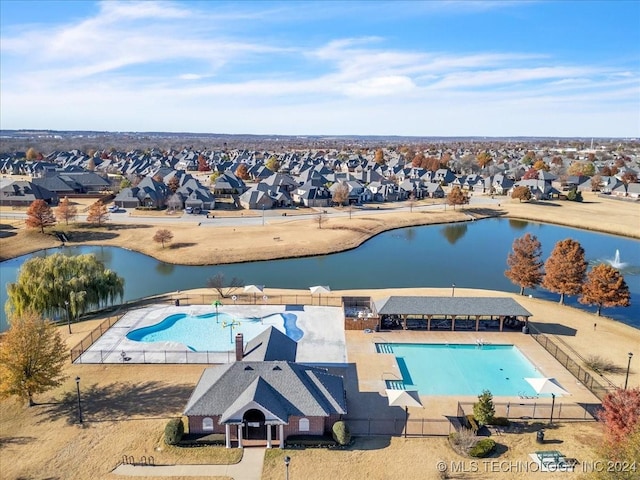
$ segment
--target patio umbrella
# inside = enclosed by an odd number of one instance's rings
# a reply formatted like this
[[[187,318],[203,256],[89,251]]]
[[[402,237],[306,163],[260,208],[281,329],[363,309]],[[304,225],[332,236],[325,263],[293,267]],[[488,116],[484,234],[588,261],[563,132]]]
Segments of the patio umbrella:
[[[248,286],[244,286],[244,293],[253,293],[254,295],[254,304],[256,301],[256,294],[262,292],[264,288],[264,285],[246,285]]]
[[[552,402],[550,420],[550,424],[552,424],[555,401],[555,395],[570,395],[570,393],[563,388],[554,378],[549,378],[544,377],[540,378],[524,378],[533,388],[538,394],[552,394]]]
[[[404,435],[406,439],[406,435],[408,420],[408,407],[420,407],[424,408],[420,400],[418,392],[414,390],[406,390],[386,389],[386,392],[389,406],[399,406],[405,408],[405,428]]]
[[[331,291],[329,286],[325,286],[320,285],[316,286],[309,287],[311,294],[318,294],[319,300],[319,305],[320,303],[321,294],[325,293],[330,293],[330,290]]]

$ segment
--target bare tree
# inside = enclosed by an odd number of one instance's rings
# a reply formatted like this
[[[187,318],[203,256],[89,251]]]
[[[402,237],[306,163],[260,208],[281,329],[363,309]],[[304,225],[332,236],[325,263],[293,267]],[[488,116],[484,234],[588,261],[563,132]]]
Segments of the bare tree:
[[[173,239],[173,234],[170,230],[166,229],[161,229],[157,230],[153,238],[154,242],[161,243],[163,249],[165,246],[165,242],[168,243]]]
[[[322,212],[321,212],[316,215],[316,220],[319,229],[322,229],[322,225],[326,222],[326,215]]]
[[[227,281],[223,273],[218,273],[207,280],[207,287],[215,290],[221,297],[225,298],[229,296],[239,288],[243,285],[243,280],[234,277]]]
[[[349,197],[349,189],[348,185],[344,182],[340,182],[335,188],[333,194],[332,200],[336,203],[340,205],[345,204]]]

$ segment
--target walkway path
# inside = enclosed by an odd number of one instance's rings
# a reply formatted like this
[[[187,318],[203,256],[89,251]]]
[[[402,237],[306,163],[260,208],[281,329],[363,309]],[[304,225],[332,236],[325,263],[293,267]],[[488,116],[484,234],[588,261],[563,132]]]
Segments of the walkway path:
[[[230,477],[236,480],[260,480],[262,475],[262,471],[264,459],[265,448],[245,448],[243,452],[243,456],[241,460],[238,464],[228,465],[160,465],[156,466],[123,464],[119,465],[112,473],[117,475],[132,476],[161,477],[168,477],[175,476],[179,477],[194,476],[199,476]]]

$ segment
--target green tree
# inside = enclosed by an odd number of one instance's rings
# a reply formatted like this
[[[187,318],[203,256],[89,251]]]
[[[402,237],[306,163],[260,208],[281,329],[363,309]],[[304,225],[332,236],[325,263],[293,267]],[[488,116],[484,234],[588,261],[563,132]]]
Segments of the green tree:
[[[122,190],[128,188],[129,188],[133,185],[132,184],[131,180],[127,178],[123,178],[120,183],[120,189]]]
[[[524,288],[534,288],[539,285],[543,277],[542,268],[543,264],[540,259],[541,255],[541,245],[536,236],[527,233],[523,237],[517,238],[513,241],[512,252],[508,254],[507,262],[509,269],[505,271],[505,276],[513,283],[520,286],[520,295],[524,295]]]
[[[266,167],[273,172],[278,172],[280,168],[280,163],[278,159],[275,155],[272,155],[267,161],[265,164]]]
[[[7,397],[14,396],[26,401],[29,406],[34,406],[33,398],[35,394],[43,393],[61,385],[64,380],[63,369],[67,359],[67,353],[65,345],[58,330],[53,323],[45,320],[33,311],[26,311],[20,315],[15,315],[10,318],[10,327],[0,344],[0,397]]]
[[[65,315],[65,302],[69,302],[70,315],[75,318],[84,313],[91,307],[99,307],[104,304],[113,303],[117,297],[121,299],[124,293],[124,279],[105,267],[103,263],[93,255],[69,256],[57,253],[46,257],[34,257],[26,261],[20,269],[15,283],[8,283],[7,288],[8,298],[5,308],[9,317],[13,315],[21,315],[28,311],[34,311],[42,315],[52,314]]]
[[[582,202],[583,200],[582,193],[575,188],[572,188],[572,189],[568,191],[566,196],[567,200],[571,201]]]
[[[489,390],[483,390],[482,394],[478,395],[478,402],[474,404],[473,409],[474,417],[477,422],[481,425],[487,425],[491,423],[495,415],[495,407],[493,401],[493,396]]]
[[[542,282],[542,286],[549,291],[560,294],[560,304],[564,304],[564,295],[578,295],[582,290],[587,268],[587,263],[585,259],[585,253],[580,243],[569,238],[561,241],[557,242],[554,248],[544,265],[545,274]]]
[[[592,268],[587,275],[587,280],[583,286],[581,298],[578,299],[580,303],[590,305],[597,305],[597,310],[596,314],[600,316],[602,307],[614,307],[619,306],[626,307],[630,305],[630,292],[622,274],[618,270],[611,266],[606,264],[598,264]]]
[[[27,210],[25,223],[28,228],[39,228],[44,235],[44,228],[55,225],[56,223],[56,219],[50,206],[42,199],[37,199],[32,202]]]

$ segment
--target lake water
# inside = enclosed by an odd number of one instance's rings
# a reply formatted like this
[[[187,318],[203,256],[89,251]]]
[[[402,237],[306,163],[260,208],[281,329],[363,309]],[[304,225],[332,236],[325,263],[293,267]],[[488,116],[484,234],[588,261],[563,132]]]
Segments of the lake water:
[[[115,247],[69,247],[38,252],[34,255],[47,255],[60,251],[70,254],[94,253],[110,268],[125,278],[125,301],[162,293],[205,287],[208,279],[221,272],[228,279],[237,277],[245,284],[261,284],[273,288],[290,288],[305,289],[313,285],[328,285],[333,289],[369,289],[403,287],[447,287],[453,284],[461,288],[478,288],[514,292],[520,290],[504,276],[507,256],[515,239],[529,233],[536,235],[542,244],[543,260],[547,258],[557,242],[570,237],[581,244],[590,263],[613,260],[618,249],[621,262],[626,264],[622,270],[631,293],[631,306],[626,308],[603,308],[603,314],[640,329],[640,240],[545,224],[496,218],[466,223],[412,227],[382,233],[355,249],[340,253],[303,258],[209,266],[189,266],[168,264],[138,253]],[[6,283],[15,281],[20,265],[33,255],[28,255],[0,263],[1,290],[0,301],[4,306],[6,299]],[[558,302],[560,296],[543,290],[526,289],[524,293]],[[579,304],[576,297],[567,297],[565,304],[595,312],[595,308]],[[4,308],[0,318],[0,331],[6,329]]]

